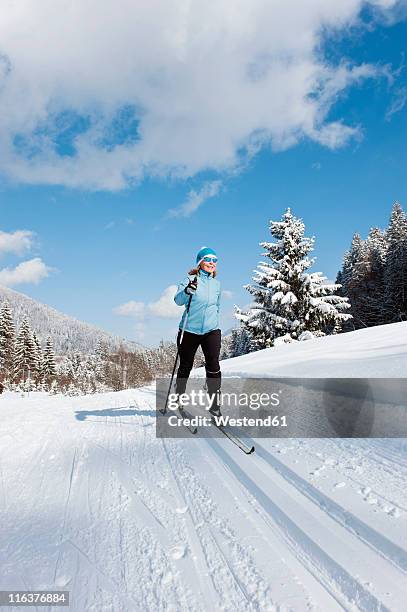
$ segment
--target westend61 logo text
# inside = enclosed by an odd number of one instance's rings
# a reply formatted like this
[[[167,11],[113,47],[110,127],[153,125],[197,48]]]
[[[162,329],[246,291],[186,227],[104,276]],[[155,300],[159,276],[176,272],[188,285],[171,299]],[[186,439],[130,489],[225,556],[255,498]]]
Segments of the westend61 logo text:
[[[253,410],[257,410],[269,406],[275,407],[280,405],[280,395],[281,391],[277,392],[269,393],[264,392],[260,393],[254,393],[218,392],[217,396],[222,407],[247,407]],[[213,397],[202,389],[197,390],[193,389],[188,393],[184,393],[179,395],[175,393],[170,393],[168,397],[168,410],[176,410],[180,405],[184,407],[191,406],[201,406],[206,403],[208,409],[212,403]]]

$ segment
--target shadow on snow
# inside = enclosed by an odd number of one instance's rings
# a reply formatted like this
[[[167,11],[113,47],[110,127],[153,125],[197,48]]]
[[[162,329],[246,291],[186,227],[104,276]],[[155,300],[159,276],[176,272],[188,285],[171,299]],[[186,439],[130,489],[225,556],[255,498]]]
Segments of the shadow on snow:
[[[89,416],[106,417],[139,416],[156,417],[156,410],[145,410],[117,407],[119,408],[109,408],[101,410],[84,411],[76,411],[75,414],[76,419],[81,421],[85,421]]]

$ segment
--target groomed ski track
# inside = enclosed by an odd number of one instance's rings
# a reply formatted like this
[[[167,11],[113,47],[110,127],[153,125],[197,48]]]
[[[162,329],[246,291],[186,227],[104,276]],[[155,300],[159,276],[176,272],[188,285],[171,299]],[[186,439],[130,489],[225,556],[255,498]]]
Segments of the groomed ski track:
[[[137,610],[271,611],[404,610],[407,563],[406,536],[407,497],[405,491],[407,465],[404,441],[374,440],[256,440],[256,453],[247,457],[226,438],[163,440],[155,438],[155,394],[154,387],[76,398],[32,394],[28,399],[10,393],[0,399],[2,417],[0,463],[0,551],[0,589],[69,589],[72,611]]]

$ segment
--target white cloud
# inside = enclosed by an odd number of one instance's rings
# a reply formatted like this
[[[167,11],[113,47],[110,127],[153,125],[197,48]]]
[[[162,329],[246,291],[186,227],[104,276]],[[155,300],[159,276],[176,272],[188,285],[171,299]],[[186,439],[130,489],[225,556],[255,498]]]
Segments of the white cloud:
[[[142,319],[146,316],[151,315],[162,318],[175,318],[180,317],[180,307],[175,304],[174,297],[177,289],[177,285],[171,285],[166,288],[158,299],[154,302],[147,303],[139,301],[130,301],[114,308],[113,313],[120,316],[127,316]]]
[[[113,313],[120,316],[126,316],[138,318],[142,318],[144,316],[145,306],[144,302],[130,301],[118,306],[113,309]]]
[[[0,26],[1,51],[0,62],[0,149],[0,173],[11,180],[29,183],[60,184],[72,187],[117,190],[149,176],[190,177],[202,171],[213,170],[220,172],[233,169],[241,163],[241,154],[252,155],[261,147],[270,146],[275,150],[290,147],[306,137],[332,148],[343,145],[359,132],[357,127],[340,122],[329,123],[326,118],[339,93],[354,83],[381,74],[375,67],[329,66],[321,53],[323,37],[356,23],[361,11],[369,2],[362,0],[326,1],[219,0],[215,2],[179,0],[120,0],[89,0],[82,2],[59,3],[54,0],[3,2]],[[72,143],[71,155],[61,155],[57,147],[60,134],[66,137],[82,121],[82,132]],[[132,125],[123,109],[134,109],[132,137],[115,146],[117,134],[123,134],[123,122]],[[397,0],[369,0],[376,8],[392,10]]]
[[[25,230],[19,230],[12,233],[4,232],[0,230],[0,255],[4,253],[11,253],[17,255],[21,255],[25,252],[30,250],[32,246],[34,236],[33,232]]]
[[[222,297],[226,299],[231,299],[233,295],[232,291],[228,290],[222,290]]]
[[[144,302],[136,301],[129,301],[114,308],[113,313],[119,316],[125,316],[137,320],[132,328],[134,335],[134,340],[142,343],[146,339],[147,326],[145,321],[146,307]]]
[[[184,217],[188,217],[198,209],[206,200],[218,195],[222,187],[222,181],[218,180],[206,182],[199,191],[191,190],[188,194],[186,201],[180,206],[174,209],[170,209],[168,212],[169,216]]]
[[[401,111],[405,107],[407,100],[407,86],[404,86],[397,89],[393,98],[386,112],[385,117],[386,121],[391,121],[393,115]]]
[[[180,307],[174,303],[174,296],[177,289],[177,285],[171,285],[166,288],[160,297],[156,302],[149,303],[148,307],[150,312],[154,315],[163,318],[180,318]]]
[[[37,284],[45,278],[47,278],[54,269],[46,265],[39,257],[22,262],[14,268],[3,268],[0,272],[0,284],[7,286],[13,286],[21,284]]]

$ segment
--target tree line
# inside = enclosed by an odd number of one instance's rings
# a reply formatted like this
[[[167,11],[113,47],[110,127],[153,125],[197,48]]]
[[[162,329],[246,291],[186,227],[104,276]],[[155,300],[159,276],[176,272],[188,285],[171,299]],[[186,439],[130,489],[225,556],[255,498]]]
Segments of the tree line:
[[[49,336],[43,349],[36,334],[31,329],[28,319],[24,318],[17,334],[16,331],[12,311],[6,300],[0,308],[0,381],[3,387],[16,387],[27,384],[36,388],[51,389],[56,377],[56,363],[52,341]]]
[[[72,353],[65,355],[55,355],[51,337],[47,339],[44,348],[26,316],[17,332],[12,310],[8,302],[4,301],[0,308],[0,388],[15,391],[41,391],[74,395],[111,391],[117,391],[150,383],[157,377],[166,376],[171,372],[176,354],[176,346],[174,342],[161,341],[158,348],[131,351],[122,346],[117,350],[112,351],[103,341],[99,340],[93,353],[88,354]]]
[[[357,232],[353,237],[350,248],[345,254],[342,268],[338,273],[337,282],[341,284],[341,294],[349,299],[351,305],[352,321],[346,324],[345,330],[356,329],[407,320],[407,217],[398,201],[393,206],[388,226],[384,231],[377,227],[373,227],[364,241]]]

